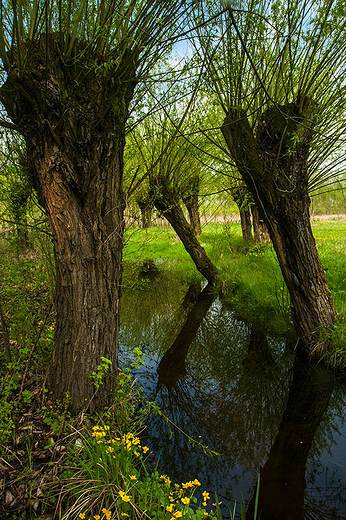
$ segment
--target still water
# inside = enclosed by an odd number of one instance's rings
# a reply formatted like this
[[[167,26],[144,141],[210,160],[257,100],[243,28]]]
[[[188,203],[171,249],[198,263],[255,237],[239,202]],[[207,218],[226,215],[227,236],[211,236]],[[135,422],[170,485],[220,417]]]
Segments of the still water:
[[[148,418],[146,443],[157,457],[159,471],[166,474],[175,482],[183,482],[197,478],[212,497],[217,493],[226,519],[228,509],[243,499],[247,509],[247,518],[253,519],[254,495],[260,473],[260,520],[346,519],[345,396],[345,379],[319,366],[313,368],[295,356],[294,343],[270,334],[253,323],[247,323],[226,305],[198,283],[192,284],[161,274],[152,279],[141,279],[136,287],[124,288],[122,302],[121,357],[124,362],[130,361],[133,348],[138,347],[144,352],[145,365],[135,373],[146,397],[157,402],[166,416],[192,438],[220,454],[210,458],[199,445],[193,447],[184,434],[155,415]]]

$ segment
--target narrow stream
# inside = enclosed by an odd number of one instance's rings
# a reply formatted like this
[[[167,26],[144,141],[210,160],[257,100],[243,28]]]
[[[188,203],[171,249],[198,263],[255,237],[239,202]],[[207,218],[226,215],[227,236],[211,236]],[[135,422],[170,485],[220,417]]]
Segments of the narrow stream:
[[[224,514],[243,498],[247,509],[247,518],[253,519],[254,497],[260,472],[260,520],[346,519],[346,474],[345,441],[346,437],[345,380],[319,366],[312,368],[294,356],[294,345],[289,345],[285,337],[274,337],[252,323],[246,323],[206,288],[161,275],[143,284],[145,288],[124,288],[122,302],[121,359],[129,362],[133,348],[138,347],[144,352],[145,365],[135,373],[148,400],[155,400],[169,419],[190,436],[221,455],[210,458],[199,445],[194,447],[178,429],[168,426],[160,417],[153,415],[148,419],[146,441],[153,453],[157,454],[159,471],[170,476],[173,482],[183,482],[197,478],[214,501],[215,491],[222,504]]]

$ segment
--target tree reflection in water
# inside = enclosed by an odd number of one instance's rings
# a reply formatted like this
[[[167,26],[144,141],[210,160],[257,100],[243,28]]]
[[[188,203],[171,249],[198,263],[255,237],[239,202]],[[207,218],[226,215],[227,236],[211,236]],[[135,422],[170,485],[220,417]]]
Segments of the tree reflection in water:
[[[159,467],[177,482],[198,478],[211,493],[217,491],[221,499],[228,504],[242,496],[249,500],[261,466],[261,496],[262,519],[315,519],[345,518],[345,478],[341,471],[335,471],[329,478],[330,466],[321,466],[321,456],[331,445],[339,425],[334,416],[340,414],[340,424],[344,419],[344,385],[331,396],[334,382],[331,374],[318,367],[309,369],[297,359],[293,362],[294,352],[284,339],[268,335],[254,324],[248,324],[238,318],[232,309],[227,308],[206,289],[196,298],[195,288],[188,290],[186,299],[181,288],[167,289],[161,280],[156,280],[150,292],[142,294],[137,304],[138,294],[125,294],[122,304],[124,350],[139,346],[145,351],[147,363],[137,376],[149,399],[155,398],[166,415],[188,434],[221,453],[221,458],[208,459],[199,448],[192,448],[184,436],[174,429],[171,436],[166,424],[159,417],[151,417],[148,422],[148,441],[154,453],[159,454]],[[253,505],[250,500],[248,507],[249,519]],[[133,309],[136,304],[139,310],[137,315]],[[327,482],[321,485],[323,475]],[[305,480],[308,484],[304,494]]]
[[[186,375],[186,357],[191,344],[195,338],[198,330],[211,305],[216,297],[215,290],[209,283],[198,296],[194,305],[187,316],[186,320],[174,342],[164,355],[159,363],[158,370],[159,377],[158,384],[163,384],[170,389],[178,380]],[[190,287],[187,293],[190,294]],[[185,297],[184,302],[187,301]]]
[[[337,518],[328,506],[322,509],[311,503],[309,508],[304,505],[304,494],[306,486],[305,476],[308,456],[318,427],[327,409],[333,390],[333,373],[320,365],[312,366],[308,360],[297,354],[294,361],[293,370],[293,379],[289,388],[287,403],[278,432],[266,462],[260,472],[259,508],[261,520],[302,520],[306,518]],[[254,518],[255,496],[249,503],[247,515],[249,520]]]

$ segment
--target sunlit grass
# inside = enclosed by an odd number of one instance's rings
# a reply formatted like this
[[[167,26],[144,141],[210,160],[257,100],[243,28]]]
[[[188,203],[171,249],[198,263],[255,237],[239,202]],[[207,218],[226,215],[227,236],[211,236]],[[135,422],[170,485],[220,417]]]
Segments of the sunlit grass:
[[[332,292],[337,312],[346,314],[346,269],[345,265],[346,255],[346,222],[340,221],[325,222],[313,223],[313,230],[318,251],[323,265],[326,270],[327,280],[330,288]]]
[[[207,225],[203,229],[200,242],[220,271],[223,297],[234,306],[237,313],[245,319],[265,324],[267,328],[282,332],[292,329],[289,297],[274,250],[271,245],[256,245],[243,241],[239,222],[228,224]],[[160,227],[147,230],[135,229],[127,230],[124,260],[128,262],[139,262],[149,258],[153,259],[164,269],[169,267],[186,276],[203,279],[172,229]],[[327,270],[327,280],[333,295],[338,313],[346,313],[346,277],[345,260],[346,224],[342,221],[313,222],[313,230],[322,263]]]

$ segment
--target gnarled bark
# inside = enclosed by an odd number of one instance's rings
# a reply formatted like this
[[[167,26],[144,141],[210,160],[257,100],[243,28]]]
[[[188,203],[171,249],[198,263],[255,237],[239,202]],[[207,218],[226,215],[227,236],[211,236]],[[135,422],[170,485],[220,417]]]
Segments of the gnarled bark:
[[[286,284],[290,294],[295,328],[300,339],[313,349],[315,341],[314,332],[317,326],[331,327],[335,319],[335,308],[327,282],[324,270],[318,255],[310,224],[307,164],[312,131],[305,119],[300,113],[298,105],[292,104],[287,106],[270,108],[263,115],[261,124],[255,137],[245,113],[231,112],[224,120],[222,131],[231,154],[255,202],[261,209],[273,243]]]
[[[77,412],[93,399],[95,388],[89,376],[100,364],[102,356],[112,361],[114,370],[117,365],[117,346],[118,342],[124,199],[122,193],[123,152],[127,108],[133,92],[134,83],[125,79],[133,76],[133,71],[127,71],[128,76],[120,77],[123,72],[119,65],[119,82],[103,74],[97,75],[90,64],[80,65],[78,75],[63,63],[59,51],[59,35],[42,36],[38,42],[27,42],[22,44],[30,46],[30,61],[23,73],[19,74],[15,54],[5,82],[0,89],[0,97],[8,113],[26,140],[28,165],[39,200],[47,213],[52,231],[57,278],[55,299],[57,315],[53,355],[49,371],[49,384],[55,397],[61,398],[68,392],[72,411]],[[99,388],[97,400],[109,401],[113,378],[107,378]],[[83,44],[77,43],[76,52],[83,50]]]

